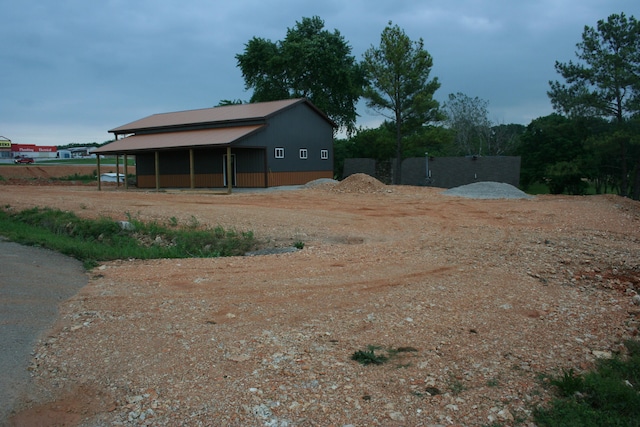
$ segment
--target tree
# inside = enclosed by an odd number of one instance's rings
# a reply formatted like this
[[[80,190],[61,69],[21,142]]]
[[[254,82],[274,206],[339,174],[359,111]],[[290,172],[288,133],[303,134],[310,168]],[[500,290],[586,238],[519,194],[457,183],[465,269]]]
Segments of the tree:
[[[223,106],[240,105],[246,103],[240,99],[228,100],[230,99],[223,99],[219,101],[219,103],[215,106],[218,107]]]
[[[519,148],[521,141],[521,137],[525,131],[526,128],[523,124],[510,124],[492,125],[487,152],[496,155],[515,155]]]
[[[388,26],[382,31],[379,48],[371,46],[365,53],[363,64],[368,82],[363,95],[367,100],[367,106],[390,120],[395,125],[396,155],[396,165],[393,183],[399,184],[401,180],[400,166],[403,153],[402,145],[403,137],[419,130],[424,124],[438,119],[438,102],[433,99],[434,92],[441,86],[436,77],[429,81],[429,76],[433,63],[432,57],[424,48],[423,40],[411,41],[400,27],[389,22]]]
[[[455,132],[455,143],[458,148],[459,154],[464,155],[476,155],[491,154],[486,152],[488,147],[491,131],[491,123],[488,117],[488,102],[477,97],[473,98],[459,92],[456,94],[449,94],[448,99],[443,108],[446,119],[447,126]]]
[[[612,171],[610,163],[615,157],[603,147],[604,136],[610,132],[611,124],[600,118],[585,118],[581,117],[569,118],[556,113],[533,120],[520,137],[519,153],[522,157],[521,182],[525,188],[536,182],[547,184],[552,192],[561,192],[566,191],[573,194],[581,194],[584,190],[581,180],[587,178],[596,185],[605,183],[612,185],[610,175]]]
[[[622,13],[609,16],[607,20],[598,20],[597,29],[585,26],[582,36],[582,42],[578,43],[576,55],[580,62],[555,63],[556,70],[566,81],[566,85],[557,81],[549,83],[551,88],[548,94],[556,111],[571,116],[601,117],[611,119],[618,127],[618,133],[623,132],[629,136],[625,138],[619,138],[619,147],[621,155],[621,195],[628,196],[628,155],[630,139],[629,132],[624,131],[627,121],[635,114],[640,113],[640,24],[632,15],[629,19]],[[636,181],[640,182],[640,156],[636,160]],[[640,188],[636,188],[633,194],[640,193]]]
[[[354,130],[357,116],[356,103],[361,95],[364,84],[364,75],[360,65],[351,54],[351,48],[337,30],[330,32],[324,29],[324,21],[317,17],[304,18],[293,28],[289,28],[283,41],[273,42],[262,38],[254,37],[245,46],[244,53],[236,55],[237,63],[242,72],[246,89],[254,89],[250,102],[259,102],[302,97],[307,98],[338,125],[349,133]]]
[[[521,182],[525,189],[535,182],[546,183],[546,173],[548,169],[557,163],[574,161],[583,151],[582,139],[576,134],[576,129],[571,119],[555,113],[550,115],[533,120],[527,127],[522,137],[522,144],[520,148],[522,157]]]

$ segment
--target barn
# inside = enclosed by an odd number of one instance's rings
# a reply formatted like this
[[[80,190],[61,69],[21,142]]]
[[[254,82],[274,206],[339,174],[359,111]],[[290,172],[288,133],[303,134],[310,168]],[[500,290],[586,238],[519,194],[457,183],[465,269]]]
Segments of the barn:
[[[97,156],[99,173],[101,156],[110,155],[124,156],[125,169],[128,156],[135,156],[137,188],[229,188],[253,188],[304,184],[315,179],[333,177],[333,136],[335,124],[306,98],[257,103],[231,105],[195,110],[156,114],[113,129],[114,141],[93,151]]]

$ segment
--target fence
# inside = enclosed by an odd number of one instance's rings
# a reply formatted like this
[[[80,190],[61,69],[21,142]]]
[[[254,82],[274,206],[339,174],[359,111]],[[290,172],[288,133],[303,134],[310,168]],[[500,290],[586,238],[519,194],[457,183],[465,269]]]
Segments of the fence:
[[[451,188],[476,182],[489,181],[506,183],[518,187],[520,175],[521,158],[517,156],[470,156],[468,157],[436,157],[408,158],[403,160],[401,174],[401,184],[405,185],[426,186],[445,188]],[[343,178],[355,173],[364,173],[385,182],[389,181],[388,175],[381,172],[374,159],[354,158],[356,159],[345,159]],[[392,167],[397,162],[391,161]]]

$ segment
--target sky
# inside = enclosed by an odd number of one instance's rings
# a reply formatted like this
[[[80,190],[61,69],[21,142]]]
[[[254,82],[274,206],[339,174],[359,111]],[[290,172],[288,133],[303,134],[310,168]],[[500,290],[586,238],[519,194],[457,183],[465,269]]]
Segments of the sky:
[[[622,12],[640,19],[640,2],[636,0],[245,0],[19,0],[0,0],[3,33],[0,39],[0,135],[18,144],[57,145],[108,141],[113,137],[108,130],[152,114],[212,107],[224,99],[249,101],[252,92],[246,89],[236,58],[253,36],[279,42],[304,17],[320,16],[329,31],[338,30],[352,49],[352,55],[360,62],[366,49],[379,45],[381,33],[390,21],[400,26],[411,40],[424,39],[424,47],[434,59],[431,75],[442,83],[434,97],[442,103],[452,93],[460,93],[489,102],[489,119],[496,124],[516,123],[526,125],[534,119],[553,113],[547,94],[549,80],[562,80],[554,68],[555,61],[575,60],[576,46],[586,25],[596,27],[597,21]],[[370,112],[362,101],[358,104],[358,127],[377,127],[385,118]]]

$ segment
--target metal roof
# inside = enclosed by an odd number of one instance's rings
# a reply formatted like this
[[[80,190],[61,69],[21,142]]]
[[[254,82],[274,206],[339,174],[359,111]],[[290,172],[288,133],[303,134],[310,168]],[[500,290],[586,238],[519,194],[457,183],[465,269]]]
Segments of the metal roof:
[[[228,145],[261,129],[267,125],[253,125],[251,126],[238,126],[198,130],[143,134],[135,135],[114,141],[102,147],[96,149],[91,153],[100,154],[121,154],[151,150],[159,150],[173,148],[195,148],[201,146]]]
[[[262,120],[279,111],[301,102],[305,102],[333,124],[329,119],[306,99],[299,98],[276,101],[246,104],[241,104],[194,110],[156,114],[147,117],[116,128],[108,132],[116,134],[128,134],[140,131],[155,129],[159,130],[194,125],[219,125],[252,120]]]

